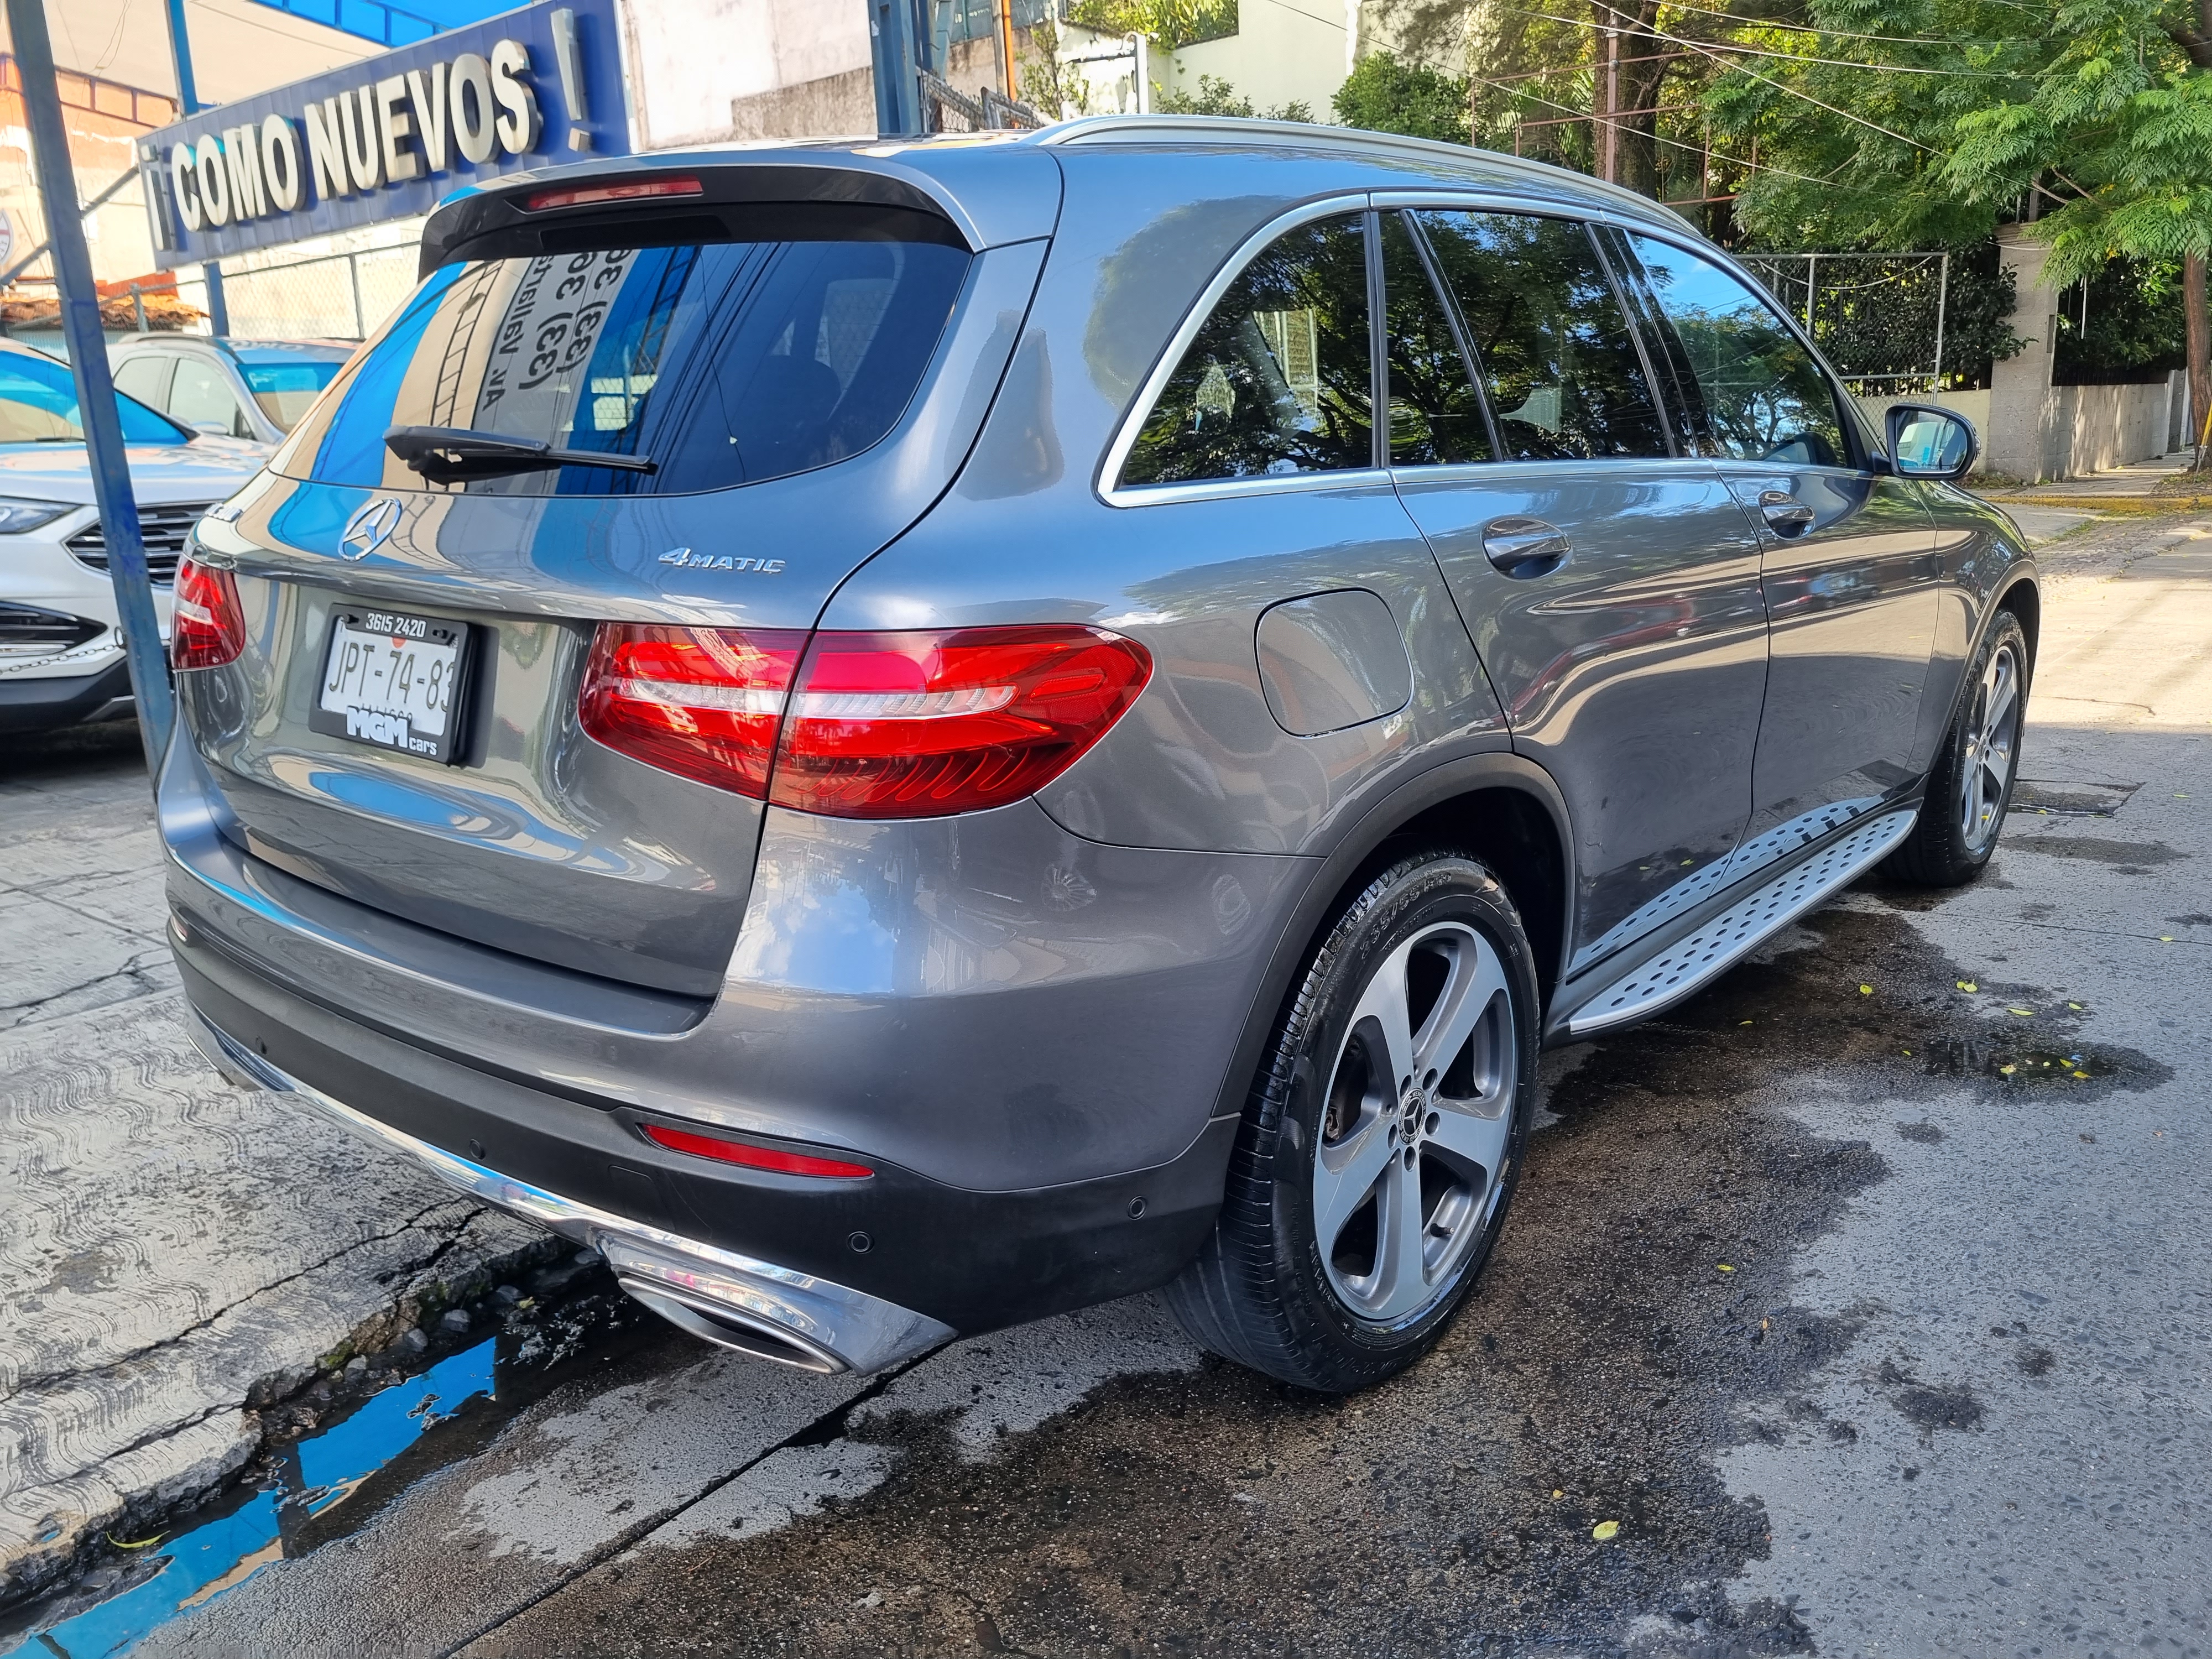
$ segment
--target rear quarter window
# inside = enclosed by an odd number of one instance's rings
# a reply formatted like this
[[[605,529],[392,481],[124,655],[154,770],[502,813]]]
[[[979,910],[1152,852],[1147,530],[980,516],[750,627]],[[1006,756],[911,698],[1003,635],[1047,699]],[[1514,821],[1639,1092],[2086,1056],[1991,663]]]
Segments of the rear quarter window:
[[[875,240],[699,241],[674,246],[602,248],[455,263],[434,272],[348,374],[339,392],[308,416],[277,465],[292,476],[373,488],[430,488],[385,448],[382,434],[393,425],[453,428],[550,443],[553,447],[650,459],[651,472],[580,465],[472,480],[454,488],[509,495],[662,494],[711,490],[806,471],[855,455],[881,441],[902,415],[943,333],[971,256],[939,242]]]

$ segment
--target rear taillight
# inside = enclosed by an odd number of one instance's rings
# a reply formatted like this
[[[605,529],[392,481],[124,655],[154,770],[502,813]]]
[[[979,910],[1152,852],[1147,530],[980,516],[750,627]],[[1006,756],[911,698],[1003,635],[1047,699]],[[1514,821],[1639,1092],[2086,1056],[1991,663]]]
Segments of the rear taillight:
[[[1087,627],[1013,626],[944,631],[817,634],[810,647],[786,719],[769,798],[776,805],[825,815],[871,818],[938,816],[998,806],[1031,794],[1064,770],[1107,732],[1142,690],[1152,669],[1150,653],[1132,640]]]
[[[180,561],[174,580],[170,658],[173,668],[181,671],[222,666],[237,659],[245,647],[246,628],[234,578],[228,569],[210,567],[187,555]]]
[[[664,770],[757,799],[764,794],[787,690],[807,637],[805,632],[758,631],[609,623],[599,627],[586,669],[580,698],[580,719],[586,732],[608,746]]]
[[[1097,628],[1052,625],[888,632],[800,633],[602,624],[585,674],[581,712],[586,732],[610,747],[678,775],[811,813],[865,818],[942,816],[1004,805],[1036,793],[1097,742],[1135,700],[1151,675],[1152,659],[1140,644]]]

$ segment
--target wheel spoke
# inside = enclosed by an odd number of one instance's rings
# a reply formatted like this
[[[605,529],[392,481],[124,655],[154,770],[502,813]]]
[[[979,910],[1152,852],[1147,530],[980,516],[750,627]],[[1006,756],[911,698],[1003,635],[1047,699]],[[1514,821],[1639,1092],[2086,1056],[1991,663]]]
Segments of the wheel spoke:
[[[2017,677],[2012,671],[2009,655],[2002,658],[2002,672],[1990,696],[1983,729],[1983,742],[1984,746],[2004,733],[2017,700]]]
[[[1492,1100],[1484,1103],[1491,1110],[1473,1109],[1471,1103],[1439,1101],[1435,1113],[1436,1127],[1428,1132],[1428,1145],[1472,1168],[1480,1167],[1486,1182],[1496,1176],[1510,1129],[1512,1088],[1509,1079]]]
[[[1507,988],[1503,968],[1494,952],[1478,938],[1471,935],[1462,939],[1455,953],[1450,980],[1416,1042],[1416,1074],[1426,1087],[1430,1073],[1448,1073],[1492,1002]]]
[[[1315,1226],[1323,1257],[1329,1256],[1344,1226],[1370,1195],[1387,1165],[1400,1160],[1394,1134],[1395,1114],[1387,1111],[1373,1118],[1357,1135],[1339,1148],[1321,1148],[1316,1158]]]
[[[1425,1216],[1421,1204],[1421,1186],[1417,1163],[1413,1168],[1403,1155],[1394,1159],[1381,1184],[1382,1211],[1378,1218],[1377,1256],[1373,1280],[1372,1313],[1386,1320],[1413,1310],[1426,1297],[1428,1286],[1424,1267],[1423,1236]]]
[[[1349,1029],[1356,1029],[1364,1021],[1372,1019],[1381,1029],[1383,1065],[1389,1074],[1381,1085],[1385,1095],[1395,1097],[1404,1081],[1414,1075],[1415,1049],[1410,1027],[1407,983],[1407,966],[1412,947],[1410,941],[1393,951],[1379,967],[1354,1012]]]

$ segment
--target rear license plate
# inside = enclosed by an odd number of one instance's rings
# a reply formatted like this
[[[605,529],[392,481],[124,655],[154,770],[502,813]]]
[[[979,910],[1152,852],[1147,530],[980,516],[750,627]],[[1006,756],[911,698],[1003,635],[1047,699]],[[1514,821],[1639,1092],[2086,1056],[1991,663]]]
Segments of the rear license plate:
[[[462,696],[469,665],[469,628],[465,623],[374,610],[346,611],[336,614],[308,724],[315,731],[448,763],[456,758]]]

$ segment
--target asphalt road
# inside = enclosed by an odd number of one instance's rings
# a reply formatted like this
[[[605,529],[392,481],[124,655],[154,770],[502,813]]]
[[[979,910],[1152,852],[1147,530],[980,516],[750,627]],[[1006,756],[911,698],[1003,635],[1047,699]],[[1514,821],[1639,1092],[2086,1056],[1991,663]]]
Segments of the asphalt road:
[[[1145,1298],[951,1346],[895,1376],[854,1382],[775,1372],[608,1309],[595,1269],[514,1267],[513,1313],[484,1299],[413,1359],[403,1346],[263,1410],[258,1495],[241,1492],[103,1563],[108,1579],[44,1606],[25,1654],[119,1652],[116,1607],[141,1598],[143,1655],[546,1656],[956,1653],[2201,1655],[2212,1649],[2212,1224],[2206,1214],[2212,1030],[2212,530],[2136,526],[2058,547],[2016,815],[1984,881],[1942,896],[1863,884],[1659,1023],[1547,1056],[1550,1092],[1513,1215],[1478,1294],[1435,1356],[1349,1402],[1303,1396],[1198,1354]],[[335,1449],[347,1431],[404,1419],[351,1464]]]

